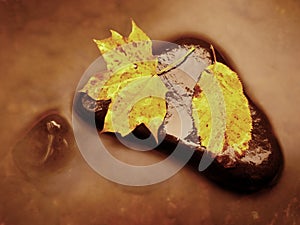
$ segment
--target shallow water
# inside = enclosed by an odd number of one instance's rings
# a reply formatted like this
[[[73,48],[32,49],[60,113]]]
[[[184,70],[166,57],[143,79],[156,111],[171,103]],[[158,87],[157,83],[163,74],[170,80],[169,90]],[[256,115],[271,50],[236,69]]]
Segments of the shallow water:
[[[297,0],[237,1],[171,1],[167,0],[142,2],[135,0],[125,1],[71,1],[1,0],[0,5],[0,32],[1,90],[0,101],[3,105],[0,109],[1,116],[0,181],[0,224],[12,225],[27,224],[205,224],[300,224],[300,155],[296,143],[300,139],[299,98],[299,69],[300,47],[299,43],[300,5]],[[251,98],[262,107],[269,117],[282,146],[285,159],[285,167],[283,175],[278,184],[271,189],[249,195],[242,195],[223,190],[188,168],[182,170],[172,178],[162,183],[147,187],[126,187],[111,182],[101,177],[91,170],[81,156],[76,146],[71,147],[74,154],[63,166],[43,177],[33,178],[17,167],[12,153],[16,145],[32,128],[42,115],[51,110],[55,110],[71,124],[71,110],[74,92],[84,70],[100,55],[91,39],[96,38],[101,39],[109,36],[109,29],[114,29],[124,34],[129,34],[131,17],[152,39],[169,40],[183,36],[205,37],[213,41],[218,49],[222,50],[239,74]],[[106,136],[106,143],[118,157],[130,160],[139,157],[139,153],[133,155],[130,159],[122,147]],[[144,163],[156,161],[162,157],[158,154],[151,154]]]

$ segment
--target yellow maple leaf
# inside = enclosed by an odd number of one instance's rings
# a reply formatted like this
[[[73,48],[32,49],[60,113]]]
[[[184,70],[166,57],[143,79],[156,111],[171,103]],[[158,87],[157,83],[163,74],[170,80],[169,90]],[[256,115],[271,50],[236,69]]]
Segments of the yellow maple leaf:
[[[166,114],[166,108],[165,95],[167,89],[156,73],[157,71],[158,60],[152,55],[152,42],[148,36],[132,21],[132,30],[128,38],[124,37],[115,31],[111,31],[112,37],[102,40],[94,40],[98,47],[106,63],[107,71],[102,74],[100,78],[96,76],[91,77],[89,81],[81,91],[86,93],[95,100],[111,100],[105,119],[102,132],[117,132],[124,136],[128,134],[137,126],[143,123],[151,132],[157,140],[158,130],[162,123]]]
[[[203,71],[199,80],[195,88],[195,93],[192,102],[193,112],[193,116],[198,133],[201,139],[201,144],[214,153],[221,153],[225,146],[223,145],[228,145],[239,153],[249,148],[248,143],[251,139],[252,121],[248,100],[247,99],[243,92],[243,88],[237,74],[225,65],[216,61],[215,63],[209,66]]]
[[[141,78],[137,78],[129,83],[126,87],[122,88],[114,100],[110,105],[110,109],[106,115],[103,131],[108,131],[119,132],[122,136],[129,134],[138,125],[144,123],[156,139],[157,141],[157,132],[163,121],[166,114],[166,110],[165,93],[168,91],[158,76],[145,76]]]

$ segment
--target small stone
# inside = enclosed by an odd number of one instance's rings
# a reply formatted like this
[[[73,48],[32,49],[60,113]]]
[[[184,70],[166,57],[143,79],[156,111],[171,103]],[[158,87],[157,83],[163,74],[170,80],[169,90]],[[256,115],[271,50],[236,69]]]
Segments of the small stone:
[[[57,114],[48,114],[39,120],[23,138],[17,143],[12,152],[14,161],[18,168],[26,175],[31,178],[42,177],[55,172],[65,167],[65,165],[74,157],[74,139],[71,127],[70,126],[66,119]]]

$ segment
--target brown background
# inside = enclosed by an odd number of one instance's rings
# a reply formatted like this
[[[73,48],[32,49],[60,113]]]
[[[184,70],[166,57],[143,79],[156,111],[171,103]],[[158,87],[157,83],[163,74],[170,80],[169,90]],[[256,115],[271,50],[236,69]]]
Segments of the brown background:
[[[300,224],[300,153],[297,143],[300,139],[299,95],[300,91],[299,65],[300,55],[300,2],[296,0],[281,0],[251,1],[241,0],[215,1],[188,0],[182,1],[164,0],[140,1],[136,0],[88,1],[81,0],[77,1],[0,0],[0,45],[1,79],[0,100],[1,126],[0,133],[1,141],[0,154],[1,160],[0,203],[0,224],[155,224]],[[100,55],[92,39],[109,37],[109,28],[124,34],[130,33],[130,18],[134,19],[139,26],[153,39],[166,40],[189,35],[199,37],[203,36],[214,42],[226,55],[239,73],[248,93],[254,101],[263,108],[269,117],[282,146],[285,158],[285,167],[283,175],[278,185],[273,188],[251,195],[240,195],[220,189],[199,175],[186,168],[167,181],[153,186],[140,188],[125,187],[112,183],[97,175],[90,170],[78,153],[72,162],[70,168],[62,174],[56,174],[50,179],[37,184],[27,181],[15,170],[9,154],[18,138],[19,140],[35,118],[50,109],[58,109],[70,122],[72,100],[75,88],[84,71],[92,61]],[[115,154],[124,154],[120,147],[114,144]]]

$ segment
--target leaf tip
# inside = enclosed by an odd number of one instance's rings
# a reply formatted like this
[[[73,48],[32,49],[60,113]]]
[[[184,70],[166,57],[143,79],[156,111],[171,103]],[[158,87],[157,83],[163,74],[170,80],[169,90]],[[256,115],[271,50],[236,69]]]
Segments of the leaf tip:
[[[112,40],[116,40],[121,39],[124,37],[116,31],[112,30],[110,30],[111,34],[111,36]]]
[[[130,32],[129,38],[128,36],[129,41],[149,41],[150,39],[137,25],[133,19],[131,19],[132,27],[131,34]]]
[[[132,19],[134,18],[130,18],[132,26],[132,28],[137,26],[134,20]]]

